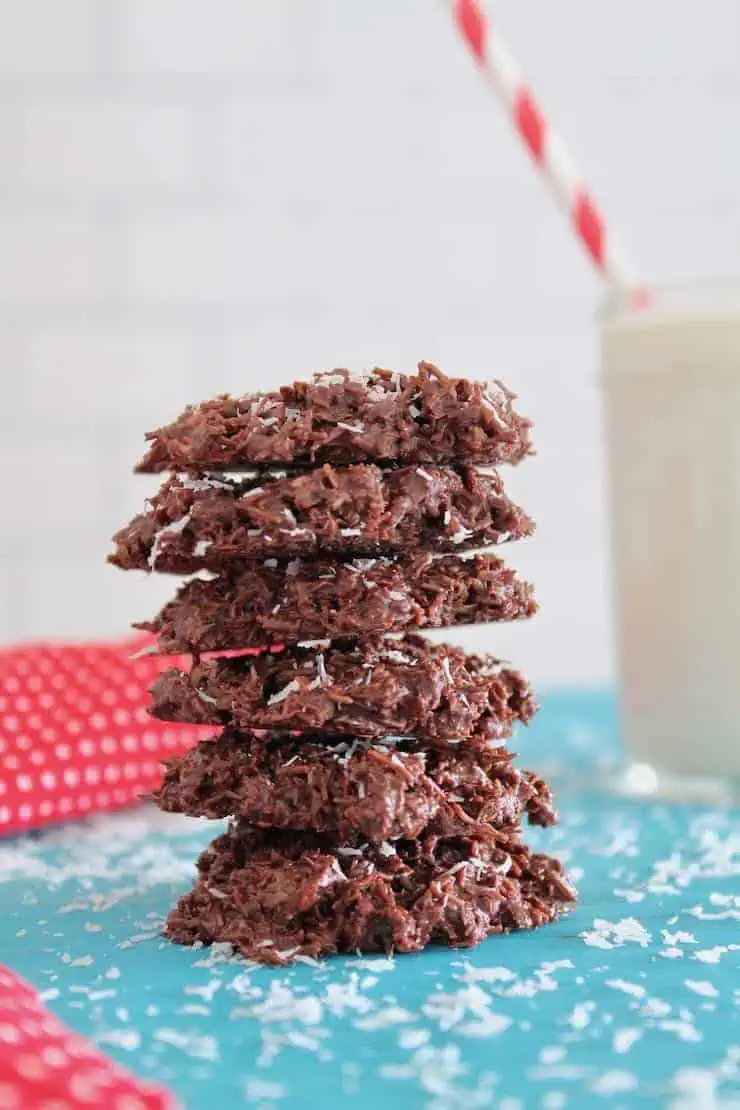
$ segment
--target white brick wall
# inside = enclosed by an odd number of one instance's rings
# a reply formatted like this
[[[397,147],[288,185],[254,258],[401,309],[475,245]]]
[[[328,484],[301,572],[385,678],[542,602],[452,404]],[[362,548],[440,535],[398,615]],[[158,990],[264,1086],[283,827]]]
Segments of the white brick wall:
[[[213,208],[185,207],[167,211],[151,210],[129,218],[123,251],[126,288],[131,298],[145,306],[175,305],[183,312],[190,306],[235,310],[248,305],[281,304],[309,293],[313,296],[322,294],[327,275],[327,237],[334,228],[312,220],[307,208],[275,211],[258,205],[219,205]]]
[[[454,34],[439,3],[428,0],[66,0],[6,0],[0,9],[0,458],[7,475],[0,545],[0,642],[25,637],[115,635],[166,597],[174,582],[120,574],[103,563],[110,533],[140,506],[153,483],[130,475],[145,429],[172,416],[191,398],[267,385],[335,364],[410,366],[425,356],[459,374],[505,377],[537,422],[538,459],[510,475],[512,489],[540,521],[538,538],[508,553],[538,584],[543,613],[531,626],[456,634],[458,639],[516,658],[541,682],[603,680],[611,671],[594,315],[599,285]],[[740,155],[735,137],[740,106],[740,7],[735,0],[630,0],[608,5],[579,0],[499,0],[494,13],[648,276],[676,278],[737,272],[740,249]]]
[[[0,74],[13,76],[34,75],[42,80],[50,75],[67,74],[73,75],[94,73],[98,67],[98,16],[100,5],[97,0],[64,0],[64,4],[50,0],[3,0],[0,16],[3,31],[0,35]]]
[[[190,105],[151,103],[150,98],[142,97],[135,101],[124,95],[91,97],[87,94],[64,96],[50,94],[30,101],[26,111],[22,167],[28,187],[39,195],[68,195],[75,190],[83,194],[164,191],[166,196],[192,190],[197,176],[198,149],[196,131],[196,118]]]
[[[195,75],[215,81],[230,77],[251,79],[267,75],[288,77],[299,72],[300,27],[302,23],[300,0],[271,0],[257,4],[228,0],[115,0],[114,29],[114,54],[116,67],[126,73],[138,75],[162,74]]]
[[[67,414],[74,413],[76,427],[82,429],[106,425],[138,429],[139,439],[142,426],[160,423],[169,419],[173,406],[182,406],[192,399],[198,380],[193,334],[182,326],[166,325],[155,327],[122,321],[97,322],[59,322],[38,326],[26,337],[23,382],[23,403],[45,427],[56,427]]]
[[[87,306],[99,300],[103,292],[103,257],[106,247],[107,230],[100,224],[94,213],[81,213],[62,205],[53,207],[25,204],[21,207],[9,204],[0,213],[0,304],[4,306]]]

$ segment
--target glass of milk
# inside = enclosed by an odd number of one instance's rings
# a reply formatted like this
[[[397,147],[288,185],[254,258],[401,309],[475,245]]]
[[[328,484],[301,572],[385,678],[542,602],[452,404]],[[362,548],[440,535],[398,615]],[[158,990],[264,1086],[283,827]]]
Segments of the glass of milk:
[[[623,786],[636,792],[729,800],[740,780],[740,283],[655,288],[641,306],[627,293],[610,296],[601,317],[602,355],[616,635],[623,737],[631,761]]]

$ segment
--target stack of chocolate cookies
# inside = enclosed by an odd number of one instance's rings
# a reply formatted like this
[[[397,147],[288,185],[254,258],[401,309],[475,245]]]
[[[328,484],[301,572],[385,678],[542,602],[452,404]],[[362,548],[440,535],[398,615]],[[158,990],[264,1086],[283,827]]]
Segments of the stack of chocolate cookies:
[[[377,370],[358,378],[341,369],[267,394],[217,398],[186,410],[174,423],[152,433],[139,472],[172,472],[146,510],[116,535],[112,562],[121,567],[192,575],[154,620],[138,626],[156,634],[159,651],[193,655],[190,670],[169,669],[153,686],[153,715],[164,720],[219,725],[220,733],[169,765],[156,801],[164,810],[233,821],[199,859],[197,883],[169,915],[165,933],[178,943],[228,941],[248,957],[272,963],[338,951],[414,951],[434,942],[468,946],[491,934],[551,922],[575,897],[558,861],[531,851],[519,838],[522,820],[545,826],[557,820],[547,783],[514,767],[505,743],[518,722],[528,722],[537,708],[525,679],[497,660],[428,641],[415,630],[528,617],[536,610],[531,588],[484,548],[531,534],[533,523],[505,494],[494,465],[519,462],[530,452],[529,424],[514,411],[511,394],[501,385],[451,379],[424,362],[413,376]]]

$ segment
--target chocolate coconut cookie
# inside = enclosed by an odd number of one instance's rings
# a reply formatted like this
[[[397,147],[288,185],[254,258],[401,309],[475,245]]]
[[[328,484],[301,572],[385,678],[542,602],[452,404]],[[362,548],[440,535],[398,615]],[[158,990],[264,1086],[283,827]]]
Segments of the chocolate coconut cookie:
[[[501,750],[427,750],[411,741],[365,743],[348,739],[333,746],[287,735],[250,736],[227,728],[219,737],[204,742],[184,756],[171,761],[155,800],[163,810],[216,819],[233,815],[254,826],[336,833],[342,839],[357,835],[374,842],[427,835],[488,837],[490,830],[518,826],[526,813],[531,824],[550,825],[556,821],[550,789],[541,779],[512,767],[510,756]]]
[[[241,729],[269,729],[379,737],[389,734],[420,737],[430,743],[473,738],[492,741],[509,736],[516,721],[530,721],[537,705],[523,677],[490,656],[469,655],[454,647],[433,644],[418,636],[380,637],[334,642],[325,650],[297,647],[258,656],[239,656],[202,661],[186,673],[170,668],[152,686],[153,715],[164,720],[210,724],[232,724]]]
[[[165,934],[180,944],[228,942],[248,958],[280,965],[300,955],[315,956],[340,952],[411,952],[436,942],[455,947],[475,945],[490,935],[552,922],[576,897],[557,860],[526,849],[513,831],[493,833],[483,841],[471,837],[439,838],[373,843],[357,838],[350,842],[329,835],[253,829],[238,823],[206,849],[199,862],[199,878],[193,890],[182,898],[167,920]]]
[[[171,424],[146,435],[151,445],[137,469],[141,472],[222,470],[283,465],[308,467],[327,462],[341,465],[367,461],[444,462],[463,460],[485,465],[520,461],[529,451],[529,424],[512,409],[513,395],[500,383],[448,378],[432,364],[421,362],[417,374],[409,375],[377,369],[357,377],[342,369],[315,375],[310,382],[296,382],[277,391],[234,398],[225,395],[189,408]]]
[[[391,632],[530,617],[536,610],[531,587],[493,555],[431,557],[427,554],[408,558],[394,557],[278,561],[269,559],[250,564],[239,564],[215,578],[189,580],[153,621],[139,623],[136,627],[157,634],[160,652],[209,652],[361,635],[372,632]]]
[[[499,543],[531,534],[534,526],[527,516],[504,495],[501,480],[497,473],[481,474],[471,468],[413,467],[383,469],[371,464],[337,469],[327,465],[307,473],[283,477],[265,476],[244,481],[210,478],[168,480],[151,501],[150,511],[140,515],[114,537],[116,548],[109,560],[124,569],[146,569],[185,574],[204,569],[219,571],[235,560],[290,557],[324,552],[369,556],[396,551],[453,551]]]

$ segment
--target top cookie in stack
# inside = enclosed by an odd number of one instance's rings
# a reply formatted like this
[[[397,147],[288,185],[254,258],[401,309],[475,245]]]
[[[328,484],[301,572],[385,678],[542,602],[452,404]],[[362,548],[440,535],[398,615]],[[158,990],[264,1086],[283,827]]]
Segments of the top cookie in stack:
[[[223,735],[170,765],[158,801],[163,808],[202,817],[232,814],[236,823],[201,858],[196,886],[170,915],[167,933],[178,942],[228,940],[247,955],[278,963],[297,954],[392,947],[410,951],[433,941],[468,945],[493,932],[551,921],[573,897],[556,860],[534,855],[518,838],[523,813],[543,824],[555,820],[546,783],[515,770],[501,742],[536,709],[525,680],[492,657],[473,656],[410,634],[419,629],[527,617],[536,609],[531,590],[493,554],[471,550],[529,535],[534,525],[505,495],[498,472],[476,468],[521,460],[530,452],[529,425],[512,407],[513,396],[503,386],[448,378],[426,362],[412,376],[377,369],[359,378],[340,369],[271,393],[204,402],[152,434],[140,472],[173,471],[145,511],[117,534],[111,561],[123,568],[195,574],[153,620],[138,625],[156,634],[160,651],[193,654],[190,671],[169,670],[156,682],[152,712],[160,718],[223,725]],[[233,654],[248,648],[263,649],[258,659]],[[226,651],[228,657],[200,660],[201,653]]]
[[[207,471],[279,466],[307,468],[320,464],[462,462],[484,465],[519,462],[530,452],[529,425],[512,407],[514,396],[501,384],[450,378],[430,363],[420,362],[417,375],[406,375],[379,368],[357,378],[344,369],[316,374],[311,382],[296,382],[277,391],[237,398],[223,396],[189,408],[173,423],[146,435],[152,445],[136,469],[142,473]]]

